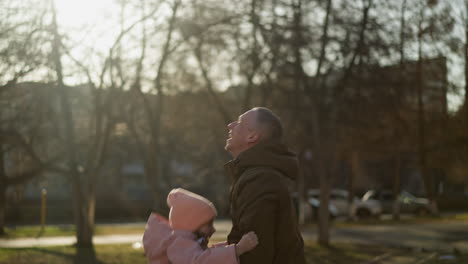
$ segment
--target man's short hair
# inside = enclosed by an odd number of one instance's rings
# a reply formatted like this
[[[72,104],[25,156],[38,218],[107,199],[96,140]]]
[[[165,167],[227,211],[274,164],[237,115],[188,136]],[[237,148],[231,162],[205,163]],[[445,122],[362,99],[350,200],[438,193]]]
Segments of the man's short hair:
[[[257,113],[257,123],[264,129],[265,129],[266,134],[266,138],[274,139],[278,139],[279,140],[282,138],[283,130],[282,124],[280,118],[269,109],[265,107],[256,107],[251,110],[255,110]]]

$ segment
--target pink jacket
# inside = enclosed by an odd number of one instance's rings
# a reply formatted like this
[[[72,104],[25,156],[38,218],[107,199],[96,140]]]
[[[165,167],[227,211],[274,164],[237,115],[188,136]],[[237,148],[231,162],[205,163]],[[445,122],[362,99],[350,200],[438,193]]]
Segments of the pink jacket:
[[[172,230],[167,219],[153,212],[149,217],[143,237],[143,243],[146,257],[148,258],[150,264],[234,264],[238,264],[238,260],[235,249],[235,245],[226,245],[226,243],[221,243],[205,250],[203,250],[196,240],[196,236],[192,232],[183,230]]]

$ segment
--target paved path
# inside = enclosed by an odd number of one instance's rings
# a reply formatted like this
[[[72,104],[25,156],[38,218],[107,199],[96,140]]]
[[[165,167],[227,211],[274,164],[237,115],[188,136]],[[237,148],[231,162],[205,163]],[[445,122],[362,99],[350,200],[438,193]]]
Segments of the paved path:
[[[451,222],[398,225],[386,225],[356,226],[331,228],[330,235],[332,242],[345,242],[369,244],[380,244],[390,246],[442,252],[453,252],[454,248],[464,253],[468,253],[468,221],[453,221]],[[61,245],[73,245],[76,241],[74,237],[46,237],[42,238],[6,239],[0,239],[0,248],[12,248],[31,247]],[[94,244],[133,243],[138,247],[141,242],[142,234],[133,234],[131,235],[116,235],[94,236]],[[230,221],[215,221],[215,227],[217,230],[213,238],[217,240],[224,240],[230,228]],[[315,241],[317,237],[316,227],[308,227],[303,232],[304,238]]]
[[[417,224],[395,225],[380,225],[358,226],[331,228],[330,235],[332,241],[369,244],[378,244],[413,249],[444,252],[453,252],[454,249],[468,254],[468,221],[446,221],[448,222]],[[307,229],[302,233],[305,239],[316,240],[317,236],[316,230],[311,229]]]
[[[50,237],[34,238],[12,239],[0,239],[0,248],[14,248],[37,247],[49,246],[66,245],[72,245],[77,242],[75,237],[67,236],[69,237]],[[141,234],[133,234],[129,235],[117,235],[95,236],[92,241],[96,244],[113,244],[130,243],[141,242],[142,236]]]

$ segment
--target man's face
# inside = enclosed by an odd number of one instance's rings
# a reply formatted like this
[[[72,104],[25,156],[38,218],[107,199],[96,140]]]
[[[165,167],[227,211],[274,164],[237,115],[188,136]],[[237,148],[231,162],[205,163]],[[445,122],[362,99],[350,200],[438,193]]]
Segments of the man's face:
[[[246,150],[252,146],[258,140],[259,134],[254,130],[256,119],[256,114],[257,114],[254,110],[250,110],[239,116],[238,120],[231,123],[227,126],[229,130],[229,137],[226,141],[226,145],[225,148],[233,157],[237,157],[240,153]]]

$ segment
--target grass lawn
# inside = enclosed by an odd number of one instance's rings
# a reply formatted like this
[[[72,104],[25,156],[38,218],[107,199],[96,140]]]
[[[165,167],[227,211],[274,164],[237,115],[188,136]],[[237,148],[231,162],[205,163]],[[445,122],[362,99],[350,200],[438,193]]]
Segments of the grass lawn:
[[[379,245],[367,245],[340,243],[335,243],[329,247],[323,247],[312,241],[306,241],[306,253],[307,263],[322,264],[344,263],[348,264],[377,263],[418,263],[423,264],[450,263],[468,263],[468,254],[459,255],[439,254],[428,252],[415,252],[403,249],[391,248]],[[89,253],[78,252],[76,248],[71,246],[56,246],[52,247],[26,248],[12,249],[0,248],[0,264],[76,264],[80,263],[89,264]],[[95,245],[96,255],[99,264],[129,263],[133,264],[148,263],[140,246],[135,248],[130,244]],[[47,236],[73,236],[75,232],[73,225],[64,225],[62,226],[49,226],[41,233],[40,227],[19,227],[15,229],[7,229],[8,238],[13,238]],[[468,221],[468,214],[462,214],[447,218],[418,218],[397,222],[393,220],[369,222],[346,222],[334,223],[335,225],[388,224],[397,224],[422,223],[436,221]],[[145,231],[143,226],[134,226],[98,225],[95,232],[96,235],[117,234],[141,234]],[[386,258],[385,262],[370,262],[383,256]],[[424,260],[424,262],[417,261]]]
[[[307,263],[322,264],[360,264],[368,262],[372,260],[376,260],[380,257],[391,256],[385,263],[423,263],[427,264],[444,263],[468,263],[468,255],[455,256],[445,255],[441,255],[430,253],[414,252],[406,250],[391,248],[375,245],[367,245],[336,243],[329,247],[323,247],[313,242],[306,242],[306,253]],[[18,249],[4,249],[0,248],[0,264],[79,264],[77,263],[89,264],[89,254],[84,254],[78,255],[77,249],[71,246],[61,246],[57,247],[26,248]],[[99,264],[116,264],[120,263],[143,264],[148,264],[141,247],[134,248],[131,244],[120,244],[116,245],[99,245],[95,246],[97,259]],[[428,257],[432,257],[423,262],[416,262]]]
[[[71,246],[60,246],[58,247],[24,248],[20,249],[0,249],[0,264],[53,264],[75,264],[79,263],[88,264],[89,254],[78,256],[76,248]],[[120,244],[118,245],[100,245],[95,247],[97,259],[99,264],[116,264],[118,263],[139,264],[148,263],[143,253],[143,248],[134,249],[131,244]]]
[[[348,264],[359,263],[370,260],[391,250],[387,248],[378,246],[366,246],[346,244],[336,244],[329,248],[319,246],[314,243],[307,243],[306,248],[307,263],[344,263]],[[0,264],[14,263],[17,264],[66,264],[87,263],[86,256],[81,256],[82,262],[77,262],[77,249],[68,245],[67,247],[52,247],[34,248],[12,249],[0,249]],[[122,244],[118,245],[99,245],[95,247],[98,263],[103,264],[109,264],[126,263],[139,264],[148,263],[141,248],[133,248],[131,244]]]
[[[6,228],[7,236],[2,238],[14,238],[37,237],[68,236],[75,236],[75,229],[74,225],[58,225],[56,226],[46,226],[42,232],[40,226],[22,226],[15,228]],[[349,221],[336,222],[332,222],[333,226],[338,227],[362,225],[391,225],[412,224],[416,224],[436,222],[463,221],[468,221],[468,213],[458,214],[448,217],[443,218],[439,217],[420,217],[409,219],[404,219],[399,221],[389,220],[364,220],[348,222]],[[114,225],[111,224],[107,225],[97,225],[95,231],[95,235],[133,234],[142,234],[144,231],[144,226],[132,225]]]

